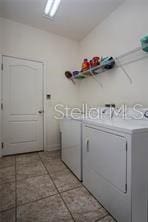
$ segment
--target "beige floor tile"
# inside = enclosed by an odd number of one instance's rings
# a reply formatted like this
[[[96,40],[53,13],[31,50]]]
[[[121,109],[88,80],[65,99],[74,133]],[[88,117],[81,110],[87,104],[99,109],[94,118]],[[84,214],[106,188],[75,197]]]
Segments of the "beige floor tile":
[[[59,160],[60,161],[61,156],[59,151],[52,151],[50,152],[40,152],[39,155],[44,164],[48,165],[49,163],[52,164],[52,162],[58,161]]]
[[[82,186],[79,180],[72,174],[70,170],[66,169],[65,170],[56,172],[55,173],[51,175],[53,180],[57,187],[60,193],[61,192],[66,191],[71,189],[76,188],[80,186]]]
[[[0,184],[10,182],[14,182],[15,180],[15,167],[13,166],[9,166],[11,167],[0,168]]]
[[[35,162],[40,161],[40,159],[38,153],[32,153],[28,154],[24,154],[16,156],[16,164],[18,165],[29,164]]]
[[[10,156],[8,157],[4,157],[0,158],[0,168],[10,167],[15,166],[15,156]]]
[[[99,219],[100,219],[106,215],[107,215],[107,213],[101,206],[88,192],[84,187],[82,187],[66,192],[62,193],[62,195],[73,216],[76,222],[94,222]]]
[[[66,166],[61,160],[53,160],[55,161],[51,160],[53,161],[47,161],[49,162],[45,164],[45,165],[47,169],[50,174],[53,174],[59,171],[63,171],[68,168]]]
[[[17,182],[17,205],[19,205],[44,198],[57,193],[57,191],[51,180],[48,175],[43,176],[35,177],[29,179],[23,180]]]
[[[29,164],[23,165],[21,165],[17,166],[16,170],[17,180],[21,180],[29,178],[36,176],[46,175],[47,173],[47,172],[42,163],[43,162],[37,161],[39,162],[34,162]]]
[[[61,153],[58,149],[57,151],[45,152],[40,152],[39,155],[41,158],[41,159],[46,160],[60,159],[61,155]]]
[[[95,199],[82,185],[76,177],[71,172],[60,159],[60,151],[54,151],[52,152],[44,152],[20,155],[15,157],[14,156],[1,158],[0,161],[0,222],[14,222],[15,220],[15,199],[15,183],[10,181],[15,181],[15,159],[16,159],[17,188],[17,201],[19,206],[17,210],[17,218],[18,222],[73,222],[71,216],[64,203],[58,194],[56,189],[47,172],[46,167],[54,182],[72,214],[76,222],[115,222],[115,221]]]
[[[15,208],[13,208],[13,209],[5,211],[0,213],[0,222],[15,222]]]
[[[17,213],[17,222],[72,222],[72,220],[71,216],[68,211],[59,195],[55,195],[55,196],[50,197],[36,202],[25,205],[19,207]]]
[[[7,183],[5,184],[1,184],[0,187],[0,211],[6,210],[12,208],[16,207],[15,206],[15,183]]]
[[[116,222],[111,216],[107,216],[102,219],[97,221],[98,222]]]

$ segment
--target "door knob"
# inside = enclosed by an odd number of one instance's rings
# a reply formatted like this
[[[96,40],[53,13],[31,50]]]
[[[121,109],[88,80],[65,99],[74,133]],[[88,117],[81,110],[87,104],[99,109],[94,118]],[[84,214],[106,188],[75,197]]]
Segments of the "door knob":
[[[41,114],[45,112],[43,110],[39,110],[38,113]]]

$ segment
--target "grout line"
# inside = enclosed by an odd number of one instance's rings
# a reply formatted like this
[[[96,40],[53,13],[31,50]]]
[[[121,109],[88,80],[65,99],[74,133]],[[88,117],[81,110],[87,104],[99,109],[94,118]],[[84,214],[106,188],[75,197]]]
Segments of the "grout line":
[[[95,220],[95,222],[98,222],[106,218],[108,215],[106,215],[104,216],[99,219]]]
[[[73,215],[68,206],[66,202],[62,196],[60,192],[59,193],[59,194],[62,200],[70,214],[74,222],[76,222],[74,217],[73,216]]]
[[[11,166],[0,167],[0,169],[4,169],[12,167],[14,167],[14,165],[9,165]],[[0,156],[0,158],[1,158],[1,157]]]
[[[28,202],[26,202],[22,204],[18,204],[17,207],[23,206],[28,204],[36,202],[50,197],[55,196],[60,193],[54,193],[56,194],[47,195],[49,196],[44,197],[34,200],[32,200]],[[68,191],[74,190],[80,187],[82,185],[78,185],[80,186],[64,191],[61,192],[59,191],[61,193],[69,192]],[[48,174],[44,175],[38,176],[36,177],[49,176],[49,174]],[[27,178],[30,179],[35,178],[35,176],[33,177]],[[54,181],[52,180],[51,180],[52,182]],[[21,181],[16,181],[19,182]],[[57,189],[56,190],[57,192]]]
[[[29,179],[43,176],[47,176],[49,174],[39,174],[41,175],[31,176],[21,179],[16,179],[17,182],[21,182]]]
[[[0,215],[2,213],[4,213],[13,209],[15,209],[15,207],[10,207],[12,208],[5,209],[0,211]]]
[[[11,207],[7,209],[0,210],[0,213],[6,212],[13,209],[15,210],[15,219],[16,217],[16,160],[14,155],[14,165],[12,165],[0,168],[1,169],[9,168],[10,167],[14,167],[14,172],[15,170],[14,176],[14,180],[13,181],[9,181],[0,183],[0,185],[5,186],[3,185],[10,184],[14,184],[14,191],[15,195],[14,193],[15,197],[15,206],[13,207]]]
[[[74,222],[76,222],[70,210],[67,205],[67,204],[63,198],[56,185],[49,172],[44,164],[44,163],[41,158],[39,154],[40,159],[42,162],[42,163],[44,166],[48,174],[56,189],[64,204],[71,216]]]
[[[17,222],[17,182],[16,169],[16,155],[15,157],[15,222]]]
[[[82,185],[84,188],[85,189],[86,189],[89,194],[95,199],[100,206],[99,210],[100,209],[103,208],[104,209],[108,212],[104,207],[96,198],[87,188],[88,187],[84,187],[86,186],[82,184]]]
[[[34,151],[26,153],[27,152],[22,153],[18,153],[13,155],[7,155],[11,157],[12,156],[18,157],[19,156],[28,155],[29,157],[29,154],[37,154],[43,150],[39,151]],[[6,155],[6,157],[7,157],[7,156]]]
[[[82,185],[93,198],[99,203],[100,207],[99,209],[103,208],[107,213],[107,214],[100,219],[98,221],[98,219],[94,222],[98,222],[108,216],[109,216],[115,220],[115,222],[116,222],[116,221],[110,213],[108,212],[106,208],[104,208],[104,207],[96,198],[83,184]]]
[[[80,185],[70,189],[63,191],[58,191],[62,194],[70,191],[73,191],[74,190],[82,187],[82,184],[80,184]]]
[[[99,222],[109,216],[113,219],[114,222],[118,222],[113,218],[113,216],[108,213],[106,216],[104,216],[98,220],[94,221],[97,222]]]
[[[57,193],[44,197],[43,197],[39,199],[33,200],[29,202],[24,203],[17,206],[18,207],[20,207],[30,204],[43,200],[57,195],[59,193]]]
[[[40,159],[36,160],[29,161],[25,163],[21,163],[21,164],[16,162],[16,167],[19,168],[30,166],[36,165],[40,162],[42,165],[42,161],[41,163]]]
[[[56,193],[54,194],[49,195],[45,197],[44,197],[34,200],[21,204],[18,204],[17,207],[23,206],[28,204],[33,203],[37,201],[39,201],[50,197],[55,196],[60,193]],[[80,186],[64,191],[60,191],[58,192],[63,193],[77,189],[81,187],[81,185],[78,185]],[[49,174],[48,174],[44,175],[38,176],[36,177],[49,176]],[[27,178],[30,179],[35,178],[35,176],[33,177]],[[52,180],[51,180],[52,182],[54,181]],[[18,181],[16,182],[21,182],[19,181]],[[57,189],[56,190],[57,192]]]
[[[53,179],[53,175],[49,172],[44,161],[38,152],[39,160],[41,162],[47,173],[47,174],[44,175],[32,176],[31,177],[20,180],[16,181],[18,180],[15,181],[16,193],[16,206],[15,210],[16,222],[17,222],[17,208],[28,204],[34,203],[38,201],[46,199],[54,196],[59,195],[68,211],[70,214],[74,222],[75,222],[75,220],[72,213],[71,212],[67,204],[64,199],[63,200],[62,194],[76,189],[80,188],[81,186],[85,188],[91,196],[93,196],[96,200],[102,207],[99,208],[104,208],[100,203],[87,189],[80,181],[80,185],[77,186],[77,187],[69,189],[70,190],[63,191],[59,191],[59,190],[55,183]],[[46,196],[46,197],[31,201],[23,204],[17,205],[17,182],[25,180],[31,178],[36,177],[45,176],[48,175],[56,189],[57,193],[49,196]],[[105,217],[109,216],[113,217],[107,212],[107,214],[101,218],[96,220],[95,222],[98,222],[105,218]],[[15,159],[15,179],[16,177],[16,157]],[[66,165],[67,169],[70,169],[67,167]],[[71,173],[74,175],[72,172]],[[59,159],[60,161],[60,158]]]
[[[48,196],[44,197],[38,199],[23,203],[24,204],[17,204],[17,206],[15,207],[11,207],[11,208],[0,211],[0,213],[1,213],[14,209],[22,206],[27,205],[31,203],[37,202],[38,201],[43,200],[47,198],[49,198],[55,196],[60,193],[63,194],[61,193],[66,193],[66,192],[74,190],[80,188],[80,187],[81,186],[77,187],[64,191],[60,192],[60,190],[58,193],[52,194]],[[49,177],[49,174],[44,175],[47,176],[48,175]],[[57,192],[57,189],[56,190]]]
[[[16,162],[16,168],[20,167],[29,166],[30,164],[30,166],[34,164],[34,163],[38,163],[39,162],[42,166],[44,168],[45,170],[45,168],[40,158],[38,159],[40,160],[30,162],[26,164],[22,164],[21,166],[21,164],[19,165],[18,166]],[[48,175],[47,171],[46,174],[35,175],[27,176],[29,177],[19,179],[18,177],[18,179],[16,178],[17,183],[18,182],[32,178],[37,177],[44,176]]]
[[[15,175],[12,176],[14,176],[14,180],[10,181],[8,181],[0,183],[1,187],[2,186],[6,184],[13,184],[14,183],[15,185]]]

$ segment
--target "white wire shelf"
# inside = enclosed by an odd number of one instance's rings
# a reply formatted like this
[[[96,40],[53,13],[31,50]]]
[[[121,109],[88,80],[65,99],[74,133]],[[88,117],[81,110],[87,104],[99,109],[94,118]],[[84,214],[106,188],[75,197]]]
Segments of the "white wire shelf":
[[[104,72],[107,72],[115,68],[121,68],[122,70],[129,80],[129,81],[132,85],[132,80],[130,76],[124,67],[125,66],[129,64],[137,62],[146,58],[148,58],[148,52],[144,52],[142,48],[140,47],[139,47],[135,49],[125,53],[119,56],[114,58],[114,60],[111,60],[105,63],[105,65],[103,64],[99,65],[88,70],[83,72],[81,72],[77,75],[72,77],[72,80],[77,79],[83,79],[88,77],[91,76],[98,82],[100,86],[103,85],[99,82],[98,77],[96,80],[96,75],[100,74]],[[113,61],[115,61],[115,64],[113,68],[111,69],[106,69],[105,66],[110,64]]]

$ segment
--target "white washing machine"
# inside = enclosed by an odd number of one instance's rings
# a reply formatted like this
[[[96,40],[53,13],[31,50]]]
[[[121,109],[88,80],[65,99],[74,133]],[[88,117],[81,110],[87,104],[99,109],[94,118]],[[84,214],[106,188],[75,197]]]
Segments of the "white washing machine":
[[[83,123],[83,183],[87,188],[112,215],[118,222],[147,222],[148,214],[148,210],[147,206],[148,200],[148,194],[147,196],[148,187],[148,120],[126,120],[114,119],[112,120],[102,120],[104,121],[86,120]]]
[[[66,117],[62,120],[60,122],[61,139],[62,147],[62,159],[63,161],[71,170],[77,177],[78,179],[82,181],[82,120],[81,116],[80,116],[76,118],[69,118],[71,117],[66,118]]]

